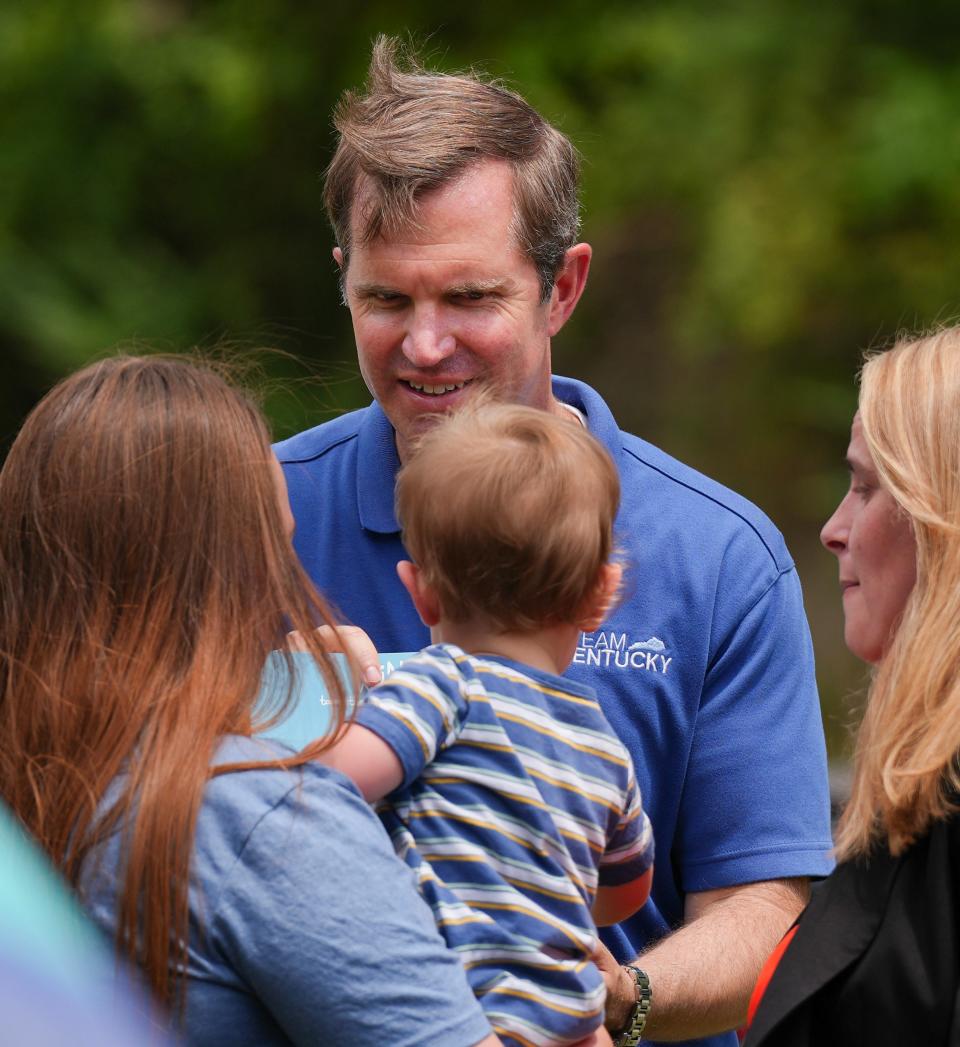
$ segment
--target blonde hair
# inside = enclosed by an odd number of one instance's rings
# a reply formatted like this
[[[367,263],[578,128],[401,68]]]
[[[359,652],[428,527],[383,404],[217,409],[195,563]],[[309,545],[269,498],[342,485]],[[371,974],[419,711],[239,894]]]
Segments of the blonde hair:
[[[451,414],[425,433],[397,478],[397,509],[405,546],[438,596],[444,616],[453,622],[479,618],[499,631],[529,632],[553,623],[575,624],[613,551],[613,525],[619,502],[619,481],[615,466],[604,448],[577,421],[525,406],[485,402]]]
[[[916,540],[917,578],[890,645],[874,671],[863,721],[857,737],[852,795],[838,826],[837,853],[843,859],[866,853],[882,839],[896,855],[957,807],[956,792],[960,785],[956,756],[960,747],[960,327],[951,327],[924,337],[899,340],[891,350],[869,357],[862,370],[859,410],[863,433],[881,483],[911,520]]]

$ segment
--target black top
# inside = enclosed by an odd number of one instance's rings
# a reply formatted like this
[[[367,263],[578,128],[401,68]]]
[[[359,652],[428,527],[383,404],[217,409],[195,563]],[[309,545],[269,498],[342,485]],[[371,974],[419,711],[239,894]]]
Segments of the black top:
[[[840,865],[830,877],[815,888],[811,902],[800,918],[798,930],[772,977],[745,1042],[745,1047],[854,1047],[858,1045],[960,1045],[960,1016],[957,1005],[960,967],[960,817],[936,823],[930,833],[896,859],[886,851]]]

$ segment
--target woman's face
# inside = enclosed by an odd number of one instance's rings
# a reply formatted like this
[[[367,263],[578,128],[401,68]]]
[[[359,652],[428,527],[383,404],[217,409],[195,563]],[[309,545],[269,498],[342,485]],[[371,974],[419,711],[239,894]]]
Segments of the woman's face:
[[[853,421],[847,459],[850,472],[850,489],[821,531],[822,544],[838,558],[840,582],[845,620],[845,643],[853,653],[869,663],[879,662],[886,650],[916,579],[915,538],[910,520],[886,489],[881,487],[862,430],[858,414]]]

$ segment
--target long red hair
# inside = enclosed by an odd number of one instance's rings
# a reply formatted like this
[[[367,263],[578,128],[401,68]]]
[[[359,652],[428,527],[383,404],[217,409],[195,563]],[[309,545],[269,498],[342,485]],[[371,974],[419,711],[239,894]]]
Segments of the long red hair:
[[[117,949],[141,966],[154,993],[166,1004],[182,1003],[188,918],[188,880],[195,824],[218,737],[257,729],[251,718],[265,657],[296,628],[329,682],[337,725],[344,718],[344,694],[311,628],[333,618],[305,575],[285,533],[266,425],[255,404],[208,366],[177,357],[148,356],[105,359],[62,381],[33,409],[0,471],[0,793],[71,883],[77,886],[85,859],[108,833],[123,831],[125,862],[117,912]],[[323,749],[323,740],[277,767],[301,764]],[[107,787],[124,771],[121,790],[107,810],[103,804]]]

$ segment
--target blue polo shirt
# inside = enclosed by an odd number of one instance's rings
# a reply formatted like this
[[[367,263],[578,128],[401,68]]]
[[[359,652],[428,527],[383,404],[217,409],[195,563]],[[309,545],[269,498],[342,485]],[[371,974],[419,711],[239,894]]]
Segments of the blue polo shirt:
[[[809,634],[796,570],[779,532],[754,505],[620,428],[600,395],[583,383],[555,377],[554,395],[580,410],[617,465],[623,490],[615,537],[627,569],[624,598],[598,631],[583,635],[567,676],[594,689],[608,720],[631,752],[658,853],[651,899],[638,915],[602,935],[618,959],[628,960],[683,921],[684,894],[774,878],[827,874],[832,866],[826,757]],[[296,524],[295,545],[308,574],[344,617],[367,631],[381,652],[418,650],[430,640],[396,574],[395,563],[405,557],[394,509],[394,479],[399,466],[393,430],[375,402],[276,445],[285,473]],[[732,1034],[696,1042],[733,1045]],[[443,477],[437,477],[436,497],[443,496]]]

